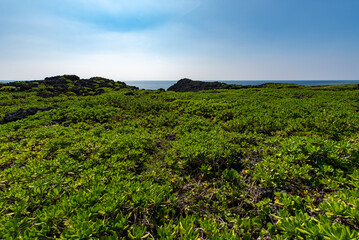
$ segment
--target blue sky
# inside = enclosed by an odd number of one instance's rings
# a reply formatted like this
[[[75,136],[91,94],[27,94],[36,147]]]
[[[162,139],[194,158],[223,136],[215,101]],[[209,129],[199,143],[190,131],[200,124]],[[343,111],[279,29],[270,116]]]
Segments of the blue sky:
[[[33,79],[41,79],[47,76],[66,74],[75,74],[81,77],[101,76],[119,80],[177,80],[184,77],[203,80],[307,80],[327,79],[359,80],[359,0],[152,0],[0,0],[0,79],[6,80]]]

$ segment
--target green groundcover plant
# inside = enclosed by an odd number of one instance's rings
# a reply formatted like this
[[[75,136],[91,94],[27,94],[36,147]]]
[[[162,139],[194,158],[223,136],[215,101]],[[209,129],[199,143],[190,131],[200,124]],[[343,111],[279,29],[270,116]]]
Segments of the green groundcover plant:
[[[126,88],[90,90],[101,94],[76,95],[68,92],[54,96],[39,95],[32,89],[19,91],[12,87],[0,88],[0,121],[13,112],[31,108],[42,109],[26,117],[0,124],[0,239],[242,239],[359,239],[359,111],[359,92],[355,85],[308,87],[274,84],[261,88],[230,89],[192,93],[140,90]]]

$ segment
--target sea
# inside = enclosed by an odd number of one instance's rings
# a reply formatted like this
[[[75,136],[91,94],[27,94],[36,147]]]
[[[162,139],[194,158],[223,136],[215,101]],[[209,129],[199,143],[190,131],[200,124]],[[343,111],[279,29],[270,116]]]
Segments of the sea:
[[[289,83],[302,85],[307,86],[330,85],[353,84],[359,84],[359,80],[229,80],[231,81],[225,80],[218,80],[216,81],[228,84],[234,84],[247,86],[250,85],[254,86],[266,83]],[[131,86],[135,86],[140,89],[155,90],[162,88],[166,90],[178,81],[167,81],[141,80],[132,81],[120,80]],[[14,82],[15,80],[1,80],[0,81],[2,83]],[[210,82],[216,82],[214,81],[207,81]],[[16,80],[17,81],[23,81],[21,80]]]
[[[229,80],[231,81],[225,80],[218,80],[216,81],[228,84],[233,84],[246,86],[250,85],[254,86],[259,85],[266,83],[289,83],[302,85],[307,86],[331,85],[352,84],[359,84],[359,80]],[[128,85],[137,87],[141,89],[156,90],[162,88],[167,90],[167,89],[178,81],[123,81]],[[216,82],[214,81],[207,81],[210,82]]]

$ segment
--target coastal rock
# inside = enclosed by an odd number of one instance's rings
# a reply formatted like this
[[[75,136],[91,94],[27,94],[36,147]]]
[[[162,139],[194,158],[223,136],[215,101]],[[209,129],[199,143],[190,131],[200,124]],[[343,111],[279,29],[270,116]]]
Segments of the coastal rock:
[[[231,85],[223,83],[217,82],[212,82],[196,81],[186,78],[183,79],[179,80],[178,82],[167,89],[168,91],[183,92],[196,92],[204,90],[225,89],[237,89],[243,87],[239,85]]]
[[[18,82],[12,82],[5,84],[0,85],[0,91],[4,91],[21,92],[25,91],[32,92],[36,92],[37,95],[46,98],[51,97],[58,96],[62,94],[69,95],[85,96],[92,95],[98,95],[104,93],[106,88],[116,90],[127,88],[132,90],[139,88],[126,85],[124,82],[119,82],[112,80],[100,77],[95,77],[88,79],[82,79],[75,75],[64,75],[60,76],[48,77],[43,80],[28,81]]]
[[[64,83],[68,82],[65,80],[76,81],[80,80],[80,77],[79,77],[75,75],[61,75],[63,76],[59,76],[47,77],[45,78],[44,81],[50,83],[56,83],[54,84],[60,83]]]
[[[35,114],[39,111],[48,111],[52,109],[53,109],[53,107],[50,107],[46,108],[34,108],[24,109],[20,109],[14,112],[8,113],[5,115],[2,121],[0,121],[0,124],[4,124],[6,123],[15,121],[23,119]]]
[[[274,197],[274,193],[280,192],[284,192],[289,193],[293,191],[292,187],[288,185],[289,186],[285,186],[273,188],[260,188],[256,189],[257,194],[259,194],[261,198],[262,199],[268,197],[268,198],[272,198]]]

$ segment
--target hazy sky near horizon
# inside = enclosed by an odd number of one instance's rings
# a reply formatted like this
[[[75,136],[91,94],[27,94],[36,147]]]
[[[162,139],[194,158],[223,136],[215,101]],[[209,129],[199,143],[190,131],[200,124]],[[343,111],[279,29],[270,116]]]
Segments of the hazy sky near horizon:
[[[83,78],[94,76],[100,76],[118,80],[175,80],[185,77],[203,80],[359,80],[359,0],[157,0],[0,0],[0,80],[17,80],[40,79],[49,76],[67,74],[75,74]]]

